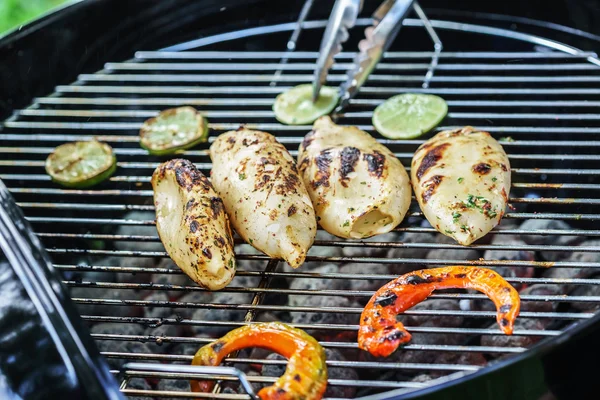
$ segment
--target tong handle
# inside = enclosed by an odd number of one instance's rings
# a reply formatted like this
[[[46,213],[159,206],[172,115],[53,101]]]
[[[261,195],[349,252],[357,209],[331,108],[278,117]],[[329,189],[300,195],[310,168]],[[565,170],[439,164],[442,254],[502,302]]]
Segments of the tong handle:
[[[359,52],[355,58],[353,67],[349,70],[346,81],[341,88],[341,101],[338,110],[343,109],[359,90],[397,35],[402,26],[402,22],[406,17],[413,6],[414,0],[385,0],[373,14],[374,21],[373,25],[365,29],[365,38],[359,42]]]
[[[319,56],[316,63],[313,79],[313,102],[317,100],[322,86],[326,82],[327,74],[333,63],[334,56],[341,51],[341,43],[345,42],[349,36],[348,29],[354,26],[359,13],[362,9],[363,4],[363,0],[336,0],[327,24],[320,46]]]

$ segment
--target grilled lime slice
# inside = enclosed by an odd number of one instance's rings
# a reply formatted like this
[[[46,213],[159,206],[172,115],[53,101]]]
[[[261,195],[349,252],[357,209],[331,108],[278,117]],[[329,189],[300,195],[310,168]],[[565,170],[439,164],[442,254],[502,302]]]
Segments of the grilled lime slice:
[[[144,122],[140,130],[140,145],[153,155],[166,155],[175,153],[195,146],[208,140],[208,122],[195,108],[186,106],[161,111],[159,115]]]
[[[276,119],[283,124],[294,125],[300,125],[311,124],[319,117],[329,113],[334,109],[339,99],[338,90],[331,87],[324,86],[321,88],[319,98],[313,104],[312,97],[312,84],[303,84],[292,88],[278,95],[273,105],[273,109]]]
[[[372,121],[373,125],[378,132],[383,136],[390,139],[410,139],[418,137],[434,128],[447,115],[447,104],[443,99],[435,95],[406,93],[394,96],[390,98],[376,108],[373,114]]]
[[[95,185],[110,177],[116,171],[116,158],[113,153],[112,149],[108,144],[92,140],[67,143],[56,147],[52,153],[47,157],[45,165],[46,172],[50,175],[53,181],[67,187],[76,188],[83,188]]]

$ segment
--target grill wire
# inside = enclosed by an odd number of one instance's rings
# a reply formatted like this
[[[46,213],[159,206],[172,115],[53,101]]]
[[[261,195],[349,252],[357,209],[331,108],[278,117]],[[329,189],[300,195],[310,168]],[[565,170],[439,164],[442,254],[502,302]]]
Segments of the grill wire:
[[[273,133],[296,155],[299,143],[311,126],[281,126],[270,111],[274,96],[289,87],[310,81],[317,52],[187,51],[183,52],[143,51],[127,62],[107,63],[101,72],[81,75],[73,85],[57,86],[54,94],[40,98],[5,122],[0,137],[0,174],[44,242],[100,348],[128,397],[192,398],[185,374],[118,370],[127,361],[189,364],[196,349],[232,328],[257,321],[286,320],[316,336],[328,350],[331,397],[353,397],[400,388],[412,390],[436,383],[435,379],[475,372],[491,361],[520,353],[538,340],[558,335],[572,324],[591,317],[600,302],[600,280],[594,276],[600,264],[596,206],[600,203],[598,174],[600,117],[592,111],[600,105],[599,69],[587,60],[593,53],[538,52],[532,47],[512,53],[491,51],[443,52],[428,90],[420,89],[432,52],[412,51],[389,52],[338,122],[355,125],[375,134],[369,120],[374,107],[391,95],[407,91],[439,94],[448,101],[450,113],[440,130],[469,124],[489,131],[497,138],[509,136],[515,141],[503,141],[513,167],[510,206],[501,226],[468,250],[445,239],[427,224],[414,200],[406,220],[391,234],[364,241],[341,240],[320,232],[304,266],[295,271],[237,241],[238,272],[233,283],[216,295],[198,287],[170,262],[155,232],[150,175],[163,158],[149,156],[137,143],[140,123],[163,109],[183,105],[197,106],[211,120],[211,137],[242,124]],[[500,336],[491,302],[480,294],[462,291],[436,292],[429,301],[404,313],[407,328],[414,334],[413,341],[388,359],[375,359],[356,349],[357,318],[375,288],[409,270],[453,264],[493,267],[523,292],[520,320],[511,339]],[[108,142],[115,149],[119,168],[110,181],[88,190],[63,189],[51,183],[43,168],[45,157],[64,141],[94,139]],[[261,369],[281,370],[285,360],[266,358],[263,351],[244,351],[226,360],[246,372],[255,389],[277,377],[260,375]],[[393,150],[407,168],[420,140],[396,141],[377,138]],[[248,398],[226,377],[211,376],[223,380],[211,397],[231,399]],[[184,153],[207,175],[211,167],[206,144]],[[354,54],[343,51],[332,71],[331,84],[339,84]]]

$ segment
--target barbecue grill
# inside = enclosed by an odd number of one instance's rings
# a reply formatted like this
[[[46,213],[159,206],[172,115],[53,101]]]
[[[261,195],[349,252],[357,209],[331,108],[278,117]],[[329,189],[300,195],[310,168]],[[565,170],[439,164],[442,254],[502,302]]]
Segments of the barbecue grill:
[[[596,269],[600,267],[598,157],[600,120],[594,109],[600,105],[600,61],[593,51],[600,38],[574,29],[521,18],[437,9],[422,4],[445,46],[426,90],[422,85],[434,54],[420,19],[407,18],[399,35],[359,93],[338,117],[338,123],[358,125],[393,150],[406,167],[422,139],[397,141],[382,139],[369,124],[373,109],[385,99],[401,92],[434,93],[447,99],[450,114],[437,130],[473,125],[501,139],[512,165],[511,207],[500,226],[469,249],[447,241],[427,224],[415,201],[404,222],[393,233],[363,241],[342,240],[320,232],[304,266],[294,270],[257,252],[237,239],[238,272],[231,286],[212,294],[193,284],[167,257],[155,231],[150,175],[164,157],[151,156],[137,144],[140,124],[163,109],[183,105],[195,106],[207,115],[214,136],[242,125],[274,133],[293,155],[310,127],[278,125],[270,108],[276,95],[294,85],[310,82],[320,39],[332,3],[316,1],[309,13],[302,13],[305,1],[104,2],[91,0],[66,7],[0,40],[0,76],[5,92],[0,111],[6,118],[0,132],[0,177],[36,235],[29,235],[10,199],[1,187],[0,247],[15,273],[11,280],[27,283],[23,270],[59,294],[72,296],[51,304],[67,311],[62,319],[41,320],[59,332],[50,342],[85,343],[68,354],[88,354],[91,363],[74,363],[81,386],[70,397],[117,398],[116,388],[130,398],[248,398],[241,381],[258,387],[275,381],[286,361],[255,350],[229,355],[226,368],[201,371],[204,378],[220,381],[212,394],[191,394],[186,382],[200,373],[185,368],[198,348],[233,328],[258,321],[284,320],[315,335],[328,351],[330,397],[362,397],[382,399],[514,399],[593,398],[599,380],[588,367],[600,354],[594,335],[600,334],[600,283]],[[357,349],[358,316],[375,289],[407,270],[450,264],[486,266],[497,270],[521,291],[522,309],[513,337],[502,337],[494,321],[495,312],[484,295],[462,291],[441,291],[402,316],[414,340],[387,359],[375,359]],[[59,188],[44,172],[44,160],[54,147],[66,141],[96,139],[107,142],[116,150],[118,172],[108,181],[87,190]],[[329,75],[331,84],[340,84],[357,48],[352,41],[370,21],[362,17]],[[36,237],[43,242],[54,266],[47,267],[43,258],[23,263],[9,254],[35,248]],[[211,166],[206,143],[183,154],[208,175]],[[366,2],[363,14],[369,16],[378,2]],[[12,322],[7,314],[0,326],[9,332]],[[10,361],[2,361],[2,370],[10,370]],[[32,300],[41,294],[26,290]],[[19,353],[15,344],[6,354]],[[7,230],[14,223],[22,232]],[[109,369],[115,380],[102,374]]]

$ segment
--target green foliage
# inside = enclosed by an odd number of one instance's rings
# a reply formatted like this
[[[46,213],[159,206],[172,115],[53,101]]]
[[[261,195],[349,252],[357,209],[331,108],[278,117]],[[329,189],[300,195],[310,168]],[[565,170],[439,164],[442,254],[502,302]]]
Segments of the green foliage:
[[[0,0],[0,34],[32,20],[53,8],[65,2],[67,0]]]

